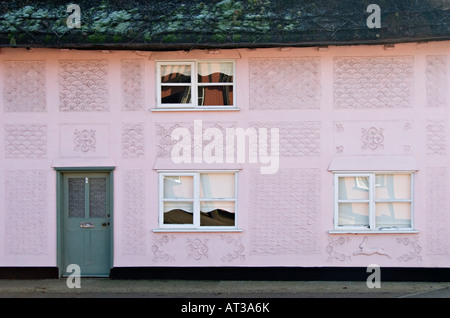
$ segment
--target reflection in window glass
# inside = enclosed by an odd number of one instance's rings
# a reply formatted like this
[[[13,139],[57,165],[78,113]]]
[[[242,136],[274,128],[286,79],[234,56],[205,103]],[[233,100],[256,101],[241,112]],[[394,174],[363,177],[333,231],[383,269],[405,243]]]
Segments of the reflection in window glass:
[[[161,83],[190,83],[191,81],[191,66],[189,65],[162,65],[161,68]]]
[[[339,203],[339,226],[360,226],[369,227],[369,204],[363,203]]]
[[[198,63],[198,83],[233,83],[233,63],[229,62],[214,62],[212,63]]]
[[[233,86],[198,86],[198,106],[226,106],[233,105]]]

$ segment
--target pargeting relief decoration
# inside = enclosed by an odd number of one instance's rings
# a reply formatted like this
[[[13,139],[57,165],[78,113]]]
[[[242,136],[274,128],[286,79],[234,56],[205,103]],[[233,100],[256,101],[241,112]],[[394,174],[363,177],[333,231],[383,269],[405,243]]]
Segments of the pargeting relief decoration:
[[[248,125],[256,129],[261,128],[267,128],[268,132],[272,128],[279,128],[279,151],[281,156],[291,157],[292,156],[316,156],[320,155],[321,123],[316,121],[301,121],[297,122],[291,121],[286,122],[252,122]],[[270,139],[266,148],[271,149]]]
[[[275,59],[263,58],[250,59],[249,66],[250,78],[249,82],[250,110],[279,109],[318,109],[320,106],[320,91],[321,87],[320,76],[320,58],[277,58]]]
[[[334,108],[357,109],[400,108],[406,108],[411,107],[414,73],[413,66],[414,58],[411,56],[387,56],[383,57],[336,57],[334,60]]]
[[[222,262],[229,263],[237,261],[241,261],[241,262],[245,261],[245,257],[244,252],[245,248],[241,241],[241,239],[239,238],[234,237],[230,235],[221,235],[221,240],[225,242],[226,244],[226,248],[228,249],[224,249],[224,251],[225,255],[221,257]]]
[[[140,123],[131,123],[129,124],[124,124],[122,128],[122,154],[124,158],[138,158],[144,156],[144,125]]]
[[[360,255],[364,255],[368,256],[376,254],[381,255],[388,256],[386,257],[391,258],[392,257],[381,248],[368,246],[367,241],[368,243],[368,238],[369,237],[365,236],[362,241],[359,245],[359,250],[353,253],[354,256]]]
[[[326,247],[326,252],[328,256],[327,262],[331,262],[335,261],[344,262],[351,261],[353,256],[355,258],[364,257],[372,257],[376,256],[383,257],[387,259],[394,259],[400,262],[406,262],[414,260],[418,261],[422,260],[421,256],[422,248],[419,243],[419,237],[394,237],[391,239],[400,245],[401,249],[396,248],[397,252],[395,254],[382,247],[377,246],[372,243],[368,236],[364,236],[362,239],[358,239],[356,247],[350,237],[346,236],[341,236],[337,238],[330,236],[328,245]],[[385,243],[382,245],[386,245],[392,247],[394,244]]]
[[[82,111],[90,112],[95,111],[109,111],[108,98],[108,84],[107,80],[108,70],[108,65],[106,60],[67,60],[60,61],[59,76],[60,100],[60,110],[64,112],[69,111],[79,112]]]
[[[211,141],[204,139],[198,143],[194,140],[195,136],[194,130],[195,126],[194,122],[188,123],[182,122],[177,123],[156,123],[156,135],[158,139],[157,148],[157,156],[160,157],[167,158],[171,156],[171,151],[175,144],[176,145],[178,141],[172,139],[172,134],[176,128],[184,128],[188,129],[191,137],[191,154],[196,153],[194,148],[197,144],[204,149]],[[201,121],[201,133],[199,137],[203,139],[203,134],[206,129],[211,128],[215,128],[219,130],[222,134],[224,141],[226,134],[226,129],[235,127],[235,123],[225,122],[219,123],[205,122]]]
[[[441,56],[427,56],[426,60],[427,65],[426,72],[427,107],[447,107],[447,99],[448,71],[447,56],[443,55]]]
[[[12,125],[5,125],[5,157],[13,159],[41,159],[47,157],[47,125],[27,124],[17,124]]]
[[[367,121],[350,120],[346,121],[334,122],[334,150],[336,154],[364,154],[372,153],[387,154],[403,154],[412,152],[414,144],[414,134],[412,121],[390,120],[379,121],[381,120]]]
[[[162,235],[164,236],[154,238],[154,240],[153,244],[151,248],[153,255],[153,261],[154,263],[163,262],[171,262],[175,261],[175,256],[168,253],[165,250],[166,245],[175,240],[175,237],[172,235]]]
[[[45,65],[45,61],[5,61],[4,64],[5,67],[4,72],[4,110],[7,112],[46,112],[46,92],[45,77],[46,79]]]
[[[369,127],[371,128],[365,129],[367,128],[362,128],[361,132],[362,134],[361,138],[362,144],[361,149],[375,150],[379,149],[383,149],[384,145],[383,144],[384,141],[383,128]]]
[[[351,256],[346,254],[347,253],[340,252],[341,248],[345,249],[346,245],[352,240],[348,237],[347,236],[343,237],[339,237],[337,238],[331,237],[329,237],[329,241],[327,246],[326,247],[326,253],[328,254],[328,258],[327,260],[328,262],[332,262],[335,260],[342,262],[351,260]]]
[[[123,244],[124,254],[145,254],[146,248],[145,221],[145,171],[141,170],[130,170],[124,171],[123,178],[124,191],[123,192],[123,210],[124,234]]]
[[[203,241],[197,238],[193,239],[189,238],[187,238],[187,242],[188,244],[186,250],[188,259],[200,260],[203,258],[208,258],[208,247],[207,245],[208,239],[204,239]]]
[[[250,217],[249,222],[250,232],[250,254],[270,254],[274,255],[285,254],[318,254],[320,250],[320,210],[321,202],[320,169],[310,168],[312,169],[280,169],[276,174],[262,175],[259,170],[251,170],[250,179],[252,186],[250,190]]]
[[[125,111],[137,111],[145,109],[144,100],[144,60],[121,60],[121,74],[122,94],[123,98],[122,109]]]
[[[450,221],[449,210],[449,203],[450,203],[448,194],[449,188],[448,184],[449,180],[449,173],[447,167],[431,167],[426,170],[426,191],[427,235],[426,237],[427,255],[449,255],[450,247],[449,232],[448,230]]]
[[[47,171],[7,171],[5,174],[5,205],[6,216],[5,214],[4,234],[6,251],[7,254],[27,254],[34,255],[47,253],[48,227],[48,196]]]
[[[397,238],[397,243],[409,250],[409,251],[398,257],[397,260],[400,262],[408,262],[412,260],[422,261],[421,252],[422,252],[422,248],[419,244],[419,238],[417,237],[410,238],[408,237],[404,237],[402,238]]]
[[[97,141],[95,136],[96,132],[96,130],[90,129],[81,129],[83,130],[76,129],[74,133],[74,151],[80,151],[86,153],[91,151],[94,152],[96,151],[96,143]]]
[[[446,155],[446,129],[444,121],[432,120],[428,120],[426,123],[426,142],[427,154],[432,155]]]

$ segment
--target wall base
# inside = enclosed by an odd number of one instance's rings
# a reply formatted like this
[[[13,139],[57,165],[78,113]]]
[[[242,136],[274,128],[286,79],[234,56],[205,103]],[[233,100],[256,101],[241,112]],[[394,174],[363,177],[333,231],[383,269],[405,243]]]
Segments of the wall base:
[[[111,269],[110,279],[164,279],[187,280],[227,280],[304,281],[366,281],[372,272],[368,272],[362,267],[116,267]],[[381,281],[411,281],[446,282],[450,281],[450,268],[385,268],[381,267]],[[58,267],[0,267],[0,279],[48,279],[59,278]]]
[[[269,280],[300,281],[366,281],[372,271],[368,272],[366,268],[358,267],[310,267],[306,268],[300,267],[117,267],[112,269],[110,277],[113,279],[169,279],[192,280]],[[381,268],[381,281],[430,281],[439,282],[450,281],[450,268]]]

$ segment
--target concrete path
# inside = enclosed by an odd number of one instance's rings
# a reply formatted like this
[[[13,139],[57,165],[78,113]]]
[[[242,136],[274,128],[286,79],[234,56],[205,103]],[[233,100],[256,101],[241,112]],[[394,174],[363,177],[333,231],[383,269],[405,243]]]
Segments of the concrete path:
[[[91,298],[95,297],[138,298],[243,298],[361,298],[450,298],[450,282],[381,282],[381,288],[368,288],[366,282],[340,281],[205,281],[199,280],[195,281],[183,280],[117,280],[105,278],[81,278],[79,288],[69,288],[66,279],[20,280],[0,280],[0,298]],[[73,279],[69,279],[69,286],[77,282]]]

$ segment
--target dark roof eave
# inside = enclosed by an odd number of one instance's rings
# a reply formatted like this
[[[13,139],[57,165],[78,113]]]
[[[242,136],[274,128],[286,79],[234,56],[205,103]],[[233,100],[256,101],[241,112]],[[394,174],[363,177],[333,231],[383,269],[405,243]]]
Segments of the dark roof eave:
[[[188,51],[196,49],[238,49],[247,48],[251,49],[262,48],[287,47],[306,47],[329,46],[346,46],[369,45],[376,45],[395,44],[421,42],[444,41],[450,40],[450,35],[446,36],[409,38],[367,40],[351,41],[322,41],[300,42],[285,42],[279,43],[275,42],[259,43],[100,43],[71,43],[47,45],[37,44],[0,45],[0,48],[40,48],[63,49],[92,50],[126,50],[149,51],[169,51],[184,50]]]

